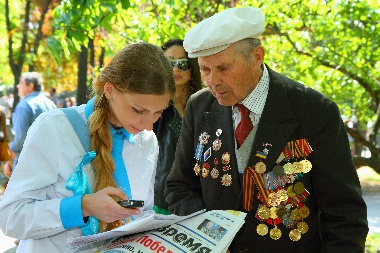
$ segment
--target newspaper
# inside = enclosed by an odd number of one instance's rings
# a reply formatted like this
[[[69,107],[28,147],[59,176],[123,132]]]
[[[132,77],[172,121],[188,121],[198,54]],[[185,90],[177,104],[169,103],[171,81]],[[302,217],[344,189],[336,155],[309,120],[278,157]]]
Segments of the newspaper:
[[[151,230],[170,225],[203,213],[205,209],[187,216],[165,215],[157,214],[152,210],[149,211],[145,211],[135,219],[131,222],[110,231],[105,232],[87,236],[83,236],[69,239],[66,245],[67,252],[77,252],[87,245],[92,244],[99,241],[103,242],[111,238],[119,237],[125,235],[129,235]],[[90,250],[85,252],[91,252]]]
[[[214,252],[219,253],[226,252],[236,234],[244,223],[246,213],[236,211],[214,210],[209,212],[198,213],[191,217],[170,225],[166,225],[158,228],[137,234],[120,236],[109,240],[106,244],[95,249],[91,252],[102,253],[123,253],[121,252],[136,253],[158,252],[167,253],[187,252],[208,253]]]

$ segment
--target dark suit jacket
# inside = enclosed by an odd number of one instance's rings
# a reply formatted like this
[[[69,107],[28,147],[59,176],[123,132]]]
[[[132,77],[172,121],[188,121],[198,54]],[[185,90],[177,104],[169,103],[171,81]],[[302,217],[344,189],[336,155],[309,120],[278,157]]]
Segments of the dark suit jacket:
[[[180,125],[182,124],[182,119],[171,101],[168,108],[164,110],[159,120],[154,123],[153,130],[156,135],[158,141],[159,147],[159,155],[157,163],[154,191],[155,195],[154,200],[154,204],[159,207],[164,209],[168,209],[168,205],[165,201],[164,192],[166,179],[171,169],[174,160],[179,134]]]
[[[303,235],[299,241],[295,242],[289,239],[290,229],[281,224],[277,225],[283,234],[279,240],[272,240],[269,235],[261,236],[256,233],[256,226],[261,223],[254,215],[261,201],[254,197],[253,210],[247,214],[244,225],[235,238],[230,248],[231,252],[290,252],[329,252],[333,253],[364,252],[364,244],[368,229],[366,214],[366,205],[362,197],[358,177],[352,159],[347,136],[337,105],[322,94],[269,69],[270,80],[268,97],[258,126],[248,165],[253,167],[261,159],[255,156],[257,151],[263,151],[263,143],[269,143],[267,159],[263,160],[267,167],[267,171],[273,169],[280,154],[288,142],[304,138],[308,140],[313,150],[308,159],[312,164],[313,168],[300,179],[310,194],[304,203],[310,210],[310,215],[303,220],[309,225],[309,231]],[[175,160],[168,178],[165,193],[170,212],[179,215],[186,215],[202,209],[242,210],[242,189],[238,177],[237,163],[234,148],[234,134],[231,107],[221,106],[207,88],[193,95],[188,102],[177,148]],[[204,148],[203,153],[209,148],[217,137],[215,133],[219,128],[223,131],[220,137],[222,144],[220,151],[212,151],[211,157],[207,161],[211,166],[210,171],[214,166],[213,161],[216,156],[219,160],[224,152],[231,154],[231,168],[228,172],[232,178],[232,186],[222,186],[221,177],[224,173],[222,168],[223,164],[218,165],[219,177],[214,180],[210,175],[205,178],[196,175],[193,169],[196,162],[194,155],[200,134],[206,132],[211,136]],[[203,157],[199,163],[202,168],[204,162]],[[275,226],[268,225],[269,230]]]

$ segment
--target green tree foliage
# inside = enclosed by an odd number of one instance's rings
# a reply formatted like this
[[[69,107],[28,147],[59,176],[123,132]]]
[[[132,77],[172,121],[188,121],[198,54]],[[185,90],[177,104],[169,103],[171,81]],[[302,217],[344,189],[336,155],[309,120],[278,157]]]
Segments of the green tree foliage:
[[[14,96],[15,94],[14,106],[18,101],[18,97],[16,85],[22,72],[27,71],[34,71],[39,69],[36,67],[38,60],[38,56],[41,43],[50,31],[48,23],[51,19],[50,10],[57,5],[57,2],[53,0],[44,0],[34,1],[30,0],[22,1],[13,1],[5,0],[4,9],[5,31],[7,32],[6,37],[6,43],[7,49],[3,54],[7,56],[8,64],[14,79]]]
[[[266,29],[261,39],[266,50],[266,63],[273,69],[322,92],[339,104],[342,115],[349,117],[355,116],[358,120],[357,128],[346,128],[357,143],[369,149],[372,155],[369,159],[358,155],[353,158],[357,166],[368,165],[380,173],[380,144],[375,140],[380,138],[380,82],[379,78],[380,52],[377,45],[380,45],[380,5],[378,0],[361,1],[357,0],[318,0],[314,1],[298,0],[277,1],[273,0],[251,0],[247,1],[227,0],[108,0],[63,0],[54,11],[54,22],[52,28],[52,36],[44,40],[50,54],[61,68],[61,75],[67,74],[66,66],[74,66],[83,47],[88,47],[86,79],[90,80],[109,59],[121,48],[136,41],[145,41],[159,45],[170,38],[183,38],[188,30],[203,19],[230,7],[253,6],[260,7],[266,15]],[[368,132],[367,122],[373,122]],[[71,64],[64,64],[67,60]],[[77,69],[72,67],[70,71]]]
[[[379,70],[380,62],[380,51],[377,46],[380,41],[380,21],[379,3],[375,1],[362,1],[348,0],[346,1],[290,1],[279,3],[275,1],[266,1],[261,6],[267,17],[267,25],[264,40],[269,52],[270,65],[280,72],[322,92],[337,102],[343,115],[350,117],[354,116],[358,118],[359,122],[357,129],[346,128],[356,142],[369,149],[372,154],[371,158],[360,157],[360,153],[353,158],[357,166],[369,165],[380,173],[380,143],[376,143],[376,139],[380,138],[380,74]],[[372,122],[372,127],[367,129],[367,122]]]

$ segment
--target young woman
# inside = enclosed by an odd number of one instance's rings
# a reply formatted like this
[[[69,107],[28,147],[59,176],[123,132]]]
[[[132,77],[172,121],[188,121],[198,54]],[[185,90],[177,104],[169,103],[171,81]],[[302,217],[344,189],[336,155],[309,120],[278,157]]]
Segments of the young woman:
[[[183,40],[177,39],[173,39],[164,43],[162,47],[165,55],[169,60],[173,68],[176,88],[175,94],[170,103],[169,107],[163,112],[162,116],[154,125],[154,131],[156,134],[159,144],[160,149],[155,184],[155,204],[154,209],[157,213],[164,214],[169,214],[164,197],[165,182],[166,178],[170,171],[174,158],[177,143],[182,123],[182,120],[188,98],[194,93],[201,89],[202,85],[199,66],[196,58],[188,58],[187,54],[183,47]]]
[[[137,43],[122,49],[102,71],[93,84],[94,96],[88,103],[74,108],[88,124],[88,132],[92,152],[86,153],[77,135],[64,112],[58,109],[42,114],[34,123],[29,131],[15,172],[12,176],[0,204],[0,227],[5,234],[14,238],[21,239],[17,252],[64,252],[67,239],[74,237],[107,231],[121,225],[123,221],[153,207],[153,189],[158,149],[158,143],[152,130],[153,124],[167,107],[170,99],[175,91],[172,69],[167,59],[159,47],[146,43]],[[145,205],[142,209],[124,208],[116,202],[128,199],[144,200]]]

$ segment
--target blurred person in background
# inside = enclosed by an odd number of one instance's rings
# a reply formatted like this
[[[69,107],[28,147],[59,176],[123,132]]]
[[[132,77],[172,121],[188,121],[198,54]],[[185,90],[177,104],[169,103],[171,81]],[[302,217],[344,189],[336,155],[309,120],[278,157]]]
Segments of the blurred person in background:
[[[14,159],[5,163],[3,167],[4,174],[9,178],[18,161],[18,157],[21,152],[29,128],[38,116],[42,113],[50,110],[56,108],[56,105],[43,93],[43,78],[38,72],[26,72],[21,75],[19,83],[17,86],[18,94],[21,98],[20,102],[16,106],[12,116],[12,128],[14,132],[14,138],[9,146]]]
[[[173,68],[176,88],[176,92],[170,103],[168,108],[163,112],[162,116],[154,125],[154,131],[156,134],[159,144],[160,149],[155,184],[155,204],[154,209],[156,213],[165,214],[169,214],[167,202],[165,202],[164,193],[166,178],[171,169],[180,132],[185,109],[188,97],[202,88],[202,84],[198,62],[195,58],[189,59],[183,47],[183,40],[179,39],[171,39],[164,43],[162,46],[165,55],[170,61]]]

